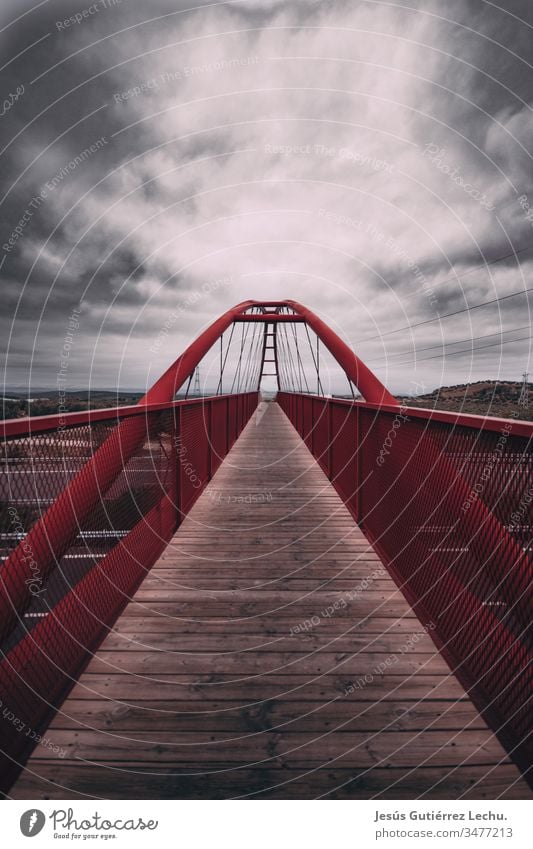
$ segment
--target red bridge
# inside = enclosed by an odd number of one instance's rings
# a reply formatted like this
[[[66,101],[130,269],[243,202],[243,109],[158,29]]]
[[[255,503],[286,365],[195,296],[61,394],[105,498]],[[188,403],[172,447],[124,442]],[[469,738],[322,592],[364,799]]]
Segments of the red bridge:
[[[401,406],[347,345],[310,310],[292,301],[265,303],[246,301],[219,318],[179,357],[136,406],[3,422],[1,487],[3,563],[0,567],[0,741],[3,794],[16,798],[315,798],[530,798],[532,747],[531,730],[532,424],[515,419],[503,420]],[[198,398],[188,397],[197,366],[208,356],[219,364],[217,390]],[[345,374],[352,400],[327,397],[323,391],[325,356]],[[276,400],[261,400],[260,386],[268,374],[278,383]]]

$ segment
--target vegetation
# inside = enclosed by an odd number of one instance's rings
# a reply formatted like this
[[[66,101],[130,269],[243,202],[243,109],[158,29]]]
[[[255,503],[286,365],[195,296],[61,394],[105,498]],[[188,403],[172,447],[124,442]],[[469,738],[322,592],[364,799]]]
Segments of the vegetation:
[[[522,382],[485,380],[472,383],[441,387],[427,394],[402,399],[406,405],[497,417],[508,418],[518,413],[518,417],[523,420],[533,421],[533,385],[529,383],[529,404],[525,406],[521,404]]]
[[[37,392],[30,398],[20,393],[7,393],[2,399],[1,418],[6,419],[33,416],[53,415],[58,413],[60,402],[66,409],[61,412],[72,412],[131,405],[136,404],[143,393],[123,393],[118,395],[110,391],[88,391],[68,392],[60,401],[57,392],[51,391],[49,392]]]
[[[522,388],[522,382],[485,380],[472,383],[441,387],[427,394],[400,398],[406,405],[507,418],[519,411],[519,418],[533,422],[533,384],[529,384],[529,405],[525,406],[520,403]],[[31,399],[21,393],[11,393],[2,398],[2,408],[0,417],[5,419],[32,416],[52,415],[58,413],[59,402],[57,392],[36,392]],[[118,395],[109,390],[68,392],[62,401],[68,412],[72,412],[136,404],[143,393],[123,392]]]

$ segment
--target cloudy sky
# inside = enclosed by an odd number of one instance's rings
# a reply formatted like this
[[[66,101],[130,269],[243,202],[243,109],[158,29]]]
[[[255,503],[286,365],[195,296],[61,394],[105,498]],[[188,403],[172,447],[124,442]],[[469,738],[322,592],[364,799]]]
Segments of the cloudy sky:
[[[2,101],[0,109],[1,189],[1,332],[8,385],[54,386],[71,311],[81,305],[70,358],[68,387],[144,387],[150,384],[200,330],[225,309],[246,298],[294,298],[312,307],[344,337],[394,392],[487,378],[518,379],[529,366],[530,304],[524,290],[533,285],[533,179],[532,62],[533,6],[530,1],[334,0],[250,0],[206,4],[190,0],[3,1],[1,15]],[[149,351],[169,315],[180,313],[163,345]]]

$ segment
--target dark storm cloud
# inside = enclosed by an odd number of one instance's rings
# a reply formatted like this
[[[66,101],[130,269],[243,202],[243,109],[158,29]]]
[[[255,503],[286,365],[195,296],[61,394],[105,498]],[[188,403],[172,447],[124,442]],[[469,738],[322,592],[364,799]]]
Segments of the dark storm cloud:
[[[206,281],[215,281],[210,294],[180,319],[171,342],[151,368],[160,370],[205,322],[242,297],[293,296],[320,309],[352,342],[520,289],[530,255],[482,267],[532,242],[533,228],[517,198],[533,203],[531,144],[532,69],[529,65],[533,12],[527,2],[506,2],[504,10],[479,0],[469,3],[399,3],[249,2],[222,4],[79,0],[45,3],[24,16],[31,4],[4,6],[2,27],[14,16],[24,15],[1,34],[5,62],[20,53],[3,71],[4,113],[0,119],[2,153],[0,227],[3,287],[2,337],[10,338],[7,381],[24,382],[24,360],[34,346],[42,373],[56,366],[55,345],[74,303],[85,299],[72,380],[87,382],[87,362],[96,355],[92,380],[109,385],[116,379],[116,361],[123,356],[126,383],[143,382],[147,348],[170,312]],[[479,335],[522,320],[527,301],[523,298],[443,324],[437,333]],[[466,364],[459,357],[423,366],[424,380],[458,382]],[[368,358],[402,350],[401,338],[395,335],[361,346]],[[528,346],[506,346],[506,377],[523,368]],[[433,339],[436,329],[428,324],[412,331],[420,348]],[[404,372],[390,359],[387,381],[405,388]],[[479,367],[500,369],[497,350],[480,354]]]

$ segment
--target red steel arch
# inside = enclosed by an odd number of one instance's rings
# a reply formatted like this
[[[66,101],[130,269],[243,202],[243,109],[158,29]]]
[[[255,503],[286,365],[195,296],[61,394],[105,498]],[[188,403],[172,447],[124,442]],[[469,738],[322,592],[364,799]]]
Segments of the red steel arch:
[[[273,323],[280,321],[293,322],[304,322],[313,330],[344,370],[348,378],[360,391],[364,399],[370,403],[396,405],[398,402],[367,366],[357,356],[352,350],[331,328],[310,309],[295,301],[289,300],[268,302],[249,300],[237,305],[225,313],[208,327],[164,373],[139,403],[146,403],[170,401],[204,356],[233,322],[258,321]],[[276,312],[281,308],[290,308],[294,313],[287,315]],[[248,312],[253,308],[263,309],[262,314],[252,314]]]
[[[25,612],[29,599],[32,558],[39,566],[40,579],[47,577],[75,539],[82,523],[139,447],[163,434],[168,446],[176,433],[192,433],[191,442],[207,446],[211,436],[226,429],[225,440],[205,453],[204,486],[256,407],[257,391],[201,400],[172,402],[175,394],[216,340],[233,322],[264,322],[265,334],[279,322],[301,322],[310,326],[366,398],[366,404],[295,392],[278,394],[278,401],[363,529],[366,536],[425,626],[429,627],[437,647],[509,751],[526,773],[531,763],[531,740],[527,698],[531,689],[531,650],[528,642],[531,561],[526,509],[531,477],[532,425],[512,419],[498,420],[412,407],[403,408],[399,449],[382,464],[378,461],[400,411],[396,400],[338,336],[310,310],[295,301],[246,301],[223,314],[171,365],[135,407],[66,416],[66,426],[60,416],[4,422],[3,430],[8,441],[55,431],[60,445],[64,428],[106,420],[114,430],[15,549],[0,570],[0,635]],[[101,639],[176,529],[192,502],[184,498],[177,451],[170,449],[162,496],[127,533],[128,546],[118,543],[46,614],[0,662],[0,697],[29,728],[40,731]],[[32,742],[15,733],[6,709],[0,719],[0,772],[11,777]],[[328,427],[308,429],[323,416]]]
[[[69,483],[4,562],[0,575],[0,618],[4,631],[9,631],[31,600],[28,582],[27,551],[33,551],[33,557],[39,564],[41,578],[47,578],[76,538],[80,527],[100,500],[101,496],[118,476],[125,465],[145,439],[147,430],[147,417],[136,416],[122,420],[81,470]],[[304,322],[313,330],[345,371],[346,375],[359,390],[367,402],[382,405],[398,405],[397,400],[339,336],[308,308],[295,301],[288,300],[271,302],[247,300],[228,310],[199,335],[163,374],[138,403],[145,408],[147,416],[151,405],[172,402],[176,393],[206,354],[233,322],[260,321],[271,323],[282,322]],[[291,314],[280,313],[281,309],[291,309]],[[31,420],[28,426],[31,432]]]

